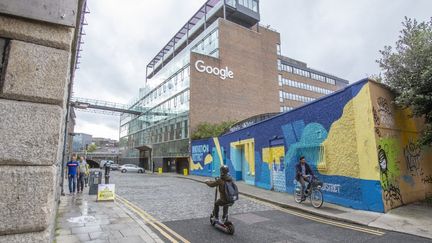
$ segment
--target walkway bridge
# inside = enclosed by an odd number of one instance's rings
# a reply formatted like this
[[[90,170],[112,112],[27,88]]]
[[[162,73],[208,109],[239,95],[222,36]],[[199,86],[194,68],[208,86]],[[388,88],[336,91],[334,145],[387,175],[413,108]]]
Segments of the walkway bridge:
[[[100,100],[91,99],[87,98],[73,97],[70,102],[71,106],[77,109],[81,109],[81,110],[90,112],[106,114],[111,115],[120,115],[126,113],[126,114],[139,115],[148,114],[146,115],[167,116],[174,115],[177,113],[168,112],[154,111],[149,108],[141,107],[135,107],[137,106],[132,107],[129,105],[112,102]]]

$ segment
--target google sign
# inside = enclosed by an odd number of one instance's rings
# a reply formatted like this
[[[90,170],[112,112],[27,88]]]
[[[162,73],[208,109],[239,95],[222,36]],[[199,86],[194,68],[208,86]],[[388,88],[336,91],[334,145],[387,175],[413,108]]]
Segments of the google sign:
[[[195,67],[197,71],[202,73],[207,72],[205,73],[212,74],[218,76],[223,80],[224,80],[227,78],[233,79],[234,77],[234,73],[226,67],[223,69],[221,69],[217,67],[205,66],[205,65],[204,61],[200,60],[197,60],[195,63]]]

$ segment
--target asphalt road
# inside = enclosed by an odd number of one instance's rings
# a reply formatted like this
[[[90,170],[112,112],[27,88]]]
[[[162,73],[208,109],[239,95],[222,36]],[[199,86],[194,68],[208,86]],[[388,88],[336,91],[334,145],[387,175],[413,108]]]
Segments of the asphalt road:
[[[339,222],[326,219],[295,211],[279,208],[270,204],[241,196],[239,200],[230,209],[230,219],[235,226],[235,235],[227,235],[211,226],[209,222],[209,216],[213,207],[215,189],[208,187],[204,184],[180,178],[146,174],[111,172],[111,183],[116,183],[116,193],[121,201],[132,207],[153,222],[153,229],[164,241],[169,242],[173,240],[195,242],[432,242],[425,238]]]

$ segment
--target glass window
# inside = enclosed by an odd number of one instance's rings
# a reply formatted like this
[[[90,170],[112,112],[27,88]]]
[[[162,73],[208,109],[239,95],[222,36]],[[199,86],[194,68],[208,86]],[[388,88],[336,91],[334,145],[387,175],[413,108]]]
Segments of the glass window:
[[[258,12],[258,4],[256,0],[253,0],[252,3],[252,10],[256,12]]]
[[[276,45],[277,49],[277,54],[280,55],[281,55],[281,48],[280,44],[278,44]]]

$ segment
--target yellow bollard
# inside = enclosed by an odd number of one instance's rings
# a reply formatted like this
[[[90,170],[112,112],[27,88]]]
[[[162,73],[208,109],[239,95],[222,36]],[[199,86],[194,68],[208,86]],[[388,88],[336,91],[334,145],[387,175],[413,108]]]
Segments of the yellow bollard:
[[[161,174],[162,174],[162,168],[158,168],[158,173]]]
[[[188,169],[184,169],[183,172],[184,176],[187,176],[188,174]]]

